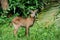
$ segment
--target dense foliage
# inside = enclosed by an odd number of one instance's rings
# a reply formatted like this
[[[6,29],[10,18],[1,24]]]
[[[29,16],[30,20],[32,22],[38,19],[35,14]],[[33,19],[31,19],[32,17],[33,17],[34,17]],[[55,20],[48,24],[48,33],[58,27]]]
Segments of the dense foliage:
[[[27,17],[29,13],[29,10],[34,10],[34,9],[38,9],[40,13],[41,10],[43,10],[46,6],[49,5],[50,3],[55,1],[58,2],[58,0],[7,0],[8,4],[7,4],[9,6],[8,9],[4,11],[2,10],[4,8],[0,7],[0,13],[1,15],[6,16],[8,15],[9,16],[10,14],[17,14],[21,16],[21,15],[25,17]],[[2,2],[2,5],[4,2]],[[4,7],[5,8],[5,7]],[[9,14],[9,15],[8,14]]]
[[[50,0],[7,0],[9,5],[8,4],[9,7],[7,11],[3,11],[1,7],[0,8],[0,14],[7,16],[6,15],[10,13],[8,12],[11,12],[15,14],[16,13],[18,13],[20,16],[21,14],[26,17],[28,16],[26,15],[30,13],[28,11],[30,10],[39,9],[39,11],[43,10],[44,8],[47,4],[47,2]],[[4,3],[4,2],[3,1],[3,3]],[[2,12],[3,12],[3,13],[2,14]]]

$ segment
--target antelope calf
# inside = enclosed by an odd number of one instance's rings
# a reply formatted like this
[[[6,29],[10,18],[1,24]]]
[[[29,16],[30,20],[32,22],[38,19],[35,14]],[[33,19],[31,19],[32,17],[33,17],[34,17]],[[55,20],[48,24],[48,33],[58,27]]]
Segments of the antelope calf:
[[[26,36],[28,36],[28,31],[30,26],[33,25],[35,18],[34,18],[37,11],[38,10],[33,10],[35,11],[31,10],[28,12],[31,12],[30,17],[26,18],[19,17],[15,17],[12,21],[12,23],[14,27],[14,33],[15,37],[18,30],[18,28],[22,26],[26,27]]]

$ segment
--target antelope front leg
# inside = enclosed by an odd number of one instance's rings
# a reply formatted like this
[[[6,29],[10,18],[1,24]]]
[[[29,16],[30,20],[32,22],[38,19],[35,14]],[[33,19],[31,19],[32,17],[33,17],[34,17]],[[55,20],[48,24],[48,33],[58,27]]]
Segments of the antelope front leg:
[[[17,36],[17,30],[19,29],[14,29],[14,35]]]
[[[28,36],[29,28],[27,25],[26,30],[25,34],[26,32],[26,36]]]
[[[19,26],[15,25],[14,26],[14,35],[17,36],[17,33]]]

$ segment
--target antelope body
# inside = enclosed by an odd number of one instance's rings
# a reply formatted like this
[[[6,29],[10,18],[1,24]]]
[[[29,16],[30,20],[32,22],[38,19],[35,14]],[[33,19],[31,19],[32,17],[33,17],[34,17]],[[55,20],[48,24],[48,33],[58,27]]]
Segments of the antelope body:
[[[28,31],[30,26],[33,25],[35,18],[34,19],[35,15],[35,12],[36,14],[37,10],[32,11],[31,9],[30,13],[31,11],[30,17],[26,18],[19,17],[15,17],[12,21],[13,27],[14,25],[14,34],[15,36],[17,32],[19,27],[23,26],[26,27],[26,36],[28,36]]]

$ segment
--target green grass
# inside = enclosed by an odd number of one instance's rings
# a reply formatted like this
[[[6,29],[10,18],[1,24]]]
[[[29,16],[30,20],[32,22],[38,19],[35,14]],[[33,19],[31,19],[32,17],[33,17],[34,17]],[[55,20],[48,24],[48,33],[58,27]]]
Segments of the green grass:
[[[13,33],[14,27],[12,25],[10,28],[9,23],[8,21],[7,23],[7,19],[5,23],[2,22],[2,24],[0,24],[0,40],[60,40],[60,24],[59,11],[60,10],[59,6],[50,8],[46,11],[45,10],[41,12],[40,13],[38,16],[37,22],[36,20],[32,27],[30,27],[29,32],[29,36],[27,38],[24,33],[25,33],[25,29],[26,28],[22,27],[18,29],[18,32],[17,35],[18,33],[17,38],[16,36],[15,38]],[[58,14],[58,15],[57,16],[57,14]],[[56,18],[57,18],[57,19],[56,20]],[[8,18],[8,20],[9,20],[9,19]]]

